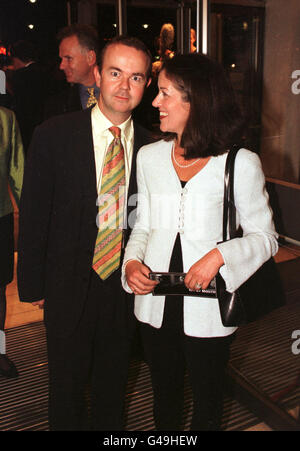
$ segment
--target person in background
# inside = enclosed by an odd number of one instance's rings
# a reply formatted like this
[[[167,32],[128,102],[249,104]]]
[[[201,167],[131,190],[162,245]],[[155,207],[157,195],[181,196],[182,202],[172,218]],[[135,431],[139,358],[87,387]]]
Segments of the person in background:
[[[191,28],[190,31],[190,52],[192,53],[196,52],[197,49],[195,44],[196,40],[196,33],[195,29]]]
[[[235,199],[239,222],[244,236],[222,243],[224,176],[226,157],[231,146],[242,142],[243,130],[240,111],[234,99],[234,94],[224,69],[204,55],[193,53],[177,56],[164,62],[158,81],[158,94],[152,104],[160,111],[160,128],[163,133],[163,139],[140,149],[137,159],[138,203],[137,219],[126,248],[122,273],[124,289],[129,293],[135,292],[135,314],[139,322],[146,360],[150,369],[154,394],[154,417],[157,430],[182,430],[182,420],[185,369],[187,369],[193,394],[193,413],[190,430],[207,431],[220,430],[221,424],[225,371],[230,354],[230,347],[236,328],[223,326],[220,315],[218,300],[197,296],[153,296],[151,292],[157,282],[149,279],[149,272],[172,272],[185,273],[185,285],[192,293],[206,288],[219,270],[226,282],[227,291],[233,292],[278,250],[278,245],[265,185],[265,181],[259,157],[253,152],[240,147],[235,164]]]
[[[8,109],[11,109],[12,101],[12,91],[10,85],[10,76],[12,71],[11,60],[8,55],[0,54],[0,106],[5,107]]]
[[[128,226],[135,210],[132,195],[136,195],[135,163],[137,150],[152,139],[149,133],[132,120],[131,114],[142,98],[145,89],[151,80],[151,55],[143,43],[136,38],[118,37],[109,42],[101,53],[95,72],[96,85],[101,87],[98,103],[92,108],[51,118],[36,130],[26,166],[20,210],[18,281],[20,300],[44,307],[50,379],[49,420],[51,430],[122,430],[127,373],[134,329],[133,298],[122,290],[120,263],[130,230]],[[91,417],[89,418],[86,402],[90,396]]]
[[[69,85],[63,90],[50,96],[47,100],[44,113],[45,119],[68,112],[76,111],[87,108],[96,104],[99,96],[99,86],[97,86],[94,74],[94,70],[96,66],[96,54],[99,45],[98,40],[98,34],[94,27],[88,25],[74,24],[73,25],[63,28],[58,34],[60,65],[60,69],[64,72],[66,81]]]
[[[174,56],[173,46],[175,33],[174,26],[170,23],[166,23],[161,27],[160,34],[158,39],[159,51],[158,49],[159,56],[159,60],[154,62],[152,65],[152,73],[153,79],[157,77],[163,63],[167,59],[173,58]]]
[[[17,377],[18,373],[17,368],[7,355],[6,350],[5,324],[6,314],[6,286],[13,280],[14,264],[14,221],[13,206],[10,198],[9,187],[18,206],[20,198],[22,186],[24,166],[24,156],[21,136],[14,112],[3,107],[0,107],[0,375],[9,378]]]
[[[33,134],[34,128],[42,122],[44,118],[44,105],[47,87],[45,74],[42,67],[37,60],[37,51],[35,47],[31,42],[22,40],[15,43],[11,46],[10,51],[13,70],[10,78],[12,94],[12,101],[11,108],[15,113],[20,129],[24,148],[25,156],[27,155],[27,151]]]

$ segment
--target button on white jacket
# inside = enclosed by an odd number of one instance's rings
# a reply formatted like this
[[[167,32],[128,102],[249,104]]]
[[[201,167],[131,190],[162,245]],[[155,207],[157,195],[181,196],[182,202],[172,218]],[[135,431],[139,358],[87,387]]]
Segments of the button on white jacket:
[[[124,266],[128,260],[135,259],[145,263],[152,271],[167,272],[177,233],[180,233],[184,272],[188,271],[193,264],[213,248],[217,247],[221,253],[225,262],[220,271],[226,283],[227,290],[232,292],[253,274],[271,255],[275,255],[278,249],[277,238],[268,201],[268,195],[265,188],[265,179],[259,157],[254,153],[245,149],[240,149],[235,160],[235,200],[237,211],[237,225],[241,225],[244,236],[217,245],[222,239],[222,225],[225,163],[227,154],[211,158],[205,167],[186,183],[183,189],[173,166],[171,158],[172,142],[160,141],[140,148],[137,158],[138,202],[137,219],[125,251],[122,278],[123,288],[130,293],[124,273]],[[233,333],[236,328],[222,326],[217,299],[213,299],[185,296],[184,301],[184,333],[190,336],[203,337],[224,336]],[[163,317],[165,297],[149,295],[135,295],[135,314],[138,320],[157,328],[161,327]]]

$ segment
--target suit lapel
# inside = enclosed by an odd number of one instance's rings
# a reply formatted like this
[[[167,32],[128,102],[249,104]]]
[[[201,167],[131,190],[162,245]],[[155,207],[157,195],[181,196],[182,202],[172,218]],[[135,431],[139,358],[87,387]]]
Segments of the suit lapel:
[[[76,111],[80,111],[82,108],[81,101],[80,97],[79,84],[75,84],[75,85],[70,86],[68,90],[67,91],[67,111],[69,112]]]
[[[96,172],[93,141],[91,118],[91,109],[82,111],[82,121],[80,125],[80,128],[75,135],[74,146],[74,157],[77,158],[80,176],[78,182],[81,184],[83,193],[85,197],[92,197],[96,205],[97,194],[96,177]]]
[[[92,195],[96,198],[97,197],[96,174],[96,170],[94,152],[94,148],[92,132],[91,113],[91,109],[82,111],[82,119],[80,127],[75,135],[74,146],[74,154],[78,160],[81,175],[80,182],[83,187],[83,191],[87,194]],[[151,137],[148,131],[136,124],[134,124],[134,136],[133,151],[131,171],[129,184],[128,197],[133,194],[137,194],[136,171],[136,158],[138,150],[144,145],[152,141]]]
[[[73,143],[74,149],[74,157],[77,161],[77,167],[80,175],[78,182],[81,184],[84,201],[88,203],[93,210],[95,209],[95,216],[96,218],[97,210],[96,202],[97,196],[96,171],[91,119],[91,110],[90,109],[82,111],[82,120],[79,128],[76,134],[74,134],[75,138]],[[151,142],[152,140],[149,132],[136,124],[134,124],[134,140],[132,162],[131,170],[128,193],[128,199],[129,201],[131,196],[137,193],[136,168],[136,159],[137,153],[140,147]],[[132,205],[127,205],[127,218],[134,209],[136,209],[136,204]],[[131,228],[127,226],[125,233],[125,241],[126,243],[131,231]]]

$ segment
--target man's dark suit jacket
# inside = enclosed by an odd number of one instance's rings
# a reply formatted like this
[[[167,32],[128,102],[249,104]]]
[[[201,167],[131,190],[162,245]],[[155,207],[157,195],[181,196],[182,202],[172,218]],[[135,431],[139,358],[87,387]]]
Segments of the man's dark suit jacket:
[[[95,242],[98,230],[96,225],[97,205],[96,175],[91,122],[91,109],[51,118],[36,129],[29,153],[24,179],[20,208],[20,224],[18,253],[18,284],[20,301],[29,302],[45,299],[45,323],[59,334],[71,333],[78,321],[86,296],[92,263]],[[134,149],[128,197],[137,192],[136,179],[136,153],[141,146],[151,141],[150,133],[134,122]],[[125,242],[129,239],[130,229],[125,231]],[[128,206],[128,217],[136,206]],[[124,295],[120,281],[120,294]]]
[[[54,94],[52,94],[46,99],[44,111],[44,120],[48,119],[54,116],[60,115],[66,113],[78,111],[82,110],[82,106],[80,98],[79,84],[68,84],[65,88]]]
[[[45,73],[41,66],[37,63],[33,63],[28,66],[13,71],[11,80],[13,93],[12,105],[11,109],[15,111],[18,123],[20,127],[25,153],[27,153],[34,129],[37,125],[41,124],[44,119],[44,106],[47,89],[47,78]]]

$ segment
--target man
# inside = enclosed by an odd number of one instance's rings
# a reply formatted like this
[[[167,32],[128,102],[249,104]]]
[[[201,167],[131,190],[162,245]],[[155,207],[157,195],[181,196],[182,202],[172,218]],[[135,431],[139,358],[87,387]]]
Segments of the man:
[[[45,118],[64,113],[84,109],[96,103],[99,95],[99,88],[96,84],[95,80],[94,71],[96,64],[96,52],[98,48],[98,36],[97,31],[91,26],[78,24],[74,24],[64,28],[58,34],[60,64],[60,68],[64,73],[68,86],[60,92],[49,97],[45,109]]]
[[[18,281],[20,300],[44,306],[48,348],[50,380],[50,430],[81,430],[86,428],[85,399],[87,388],[91,388],[91,408],[92,430],[122,430],[123,407],[131,339],[134,327],[133,300],[121,288],[120,261],[114,261],[114,271],[102,276],[98,250],[105,252],[104,265],[116,254],[112,248],[106,255],[106,242],[121,245],[118,237],[112,240],[99,237],[96,221],[99,217],[97,205],[102,203],[104,185],[110,172],[106,160],[113,148],[120,152],[114,161],[121,165],[120,153],[124,149],[125,163],[125,224],[135,207],[132,203],[132,194],[136,193],[135,165],[136,153],[141,146],[152,141],[147,132],[131,120],[131,113],[141,100],[145,88],[150,82],[151,56],[143,43],[134,38],[119,37],[109,42],[101,54],[99,65],[95,70],[96,83],[101,89],[98,104],[91,109],[53,118],[40,126],[35,133],[25,173],[20,212]],[[121,142],[113,135],[117,130],[109,131],[110,126],[119,126],[121,133]],[[117,195],[111,209],[119,212],[121,202]],[[123,248],[131,231],[127,228],[123,233]],[[114,225],[104,230],[104,234],[114,233],[117,229]],[[107,225],[112,216],[107,212]],[[110,192],[109,201],[114,197]]]
[[[10,50],[12,59],[12,64],[13,68],[11,80],[12,96],[12,103],[11,108],[16,113],[16,117],[19,124],[25,153],[26,154],[33,134],[34,128],[42,122],[44,118],[43,113],[47,87],[45,74],[41,66],[37,61],[37,51],[31,42],[21,40],[11,46]]]

